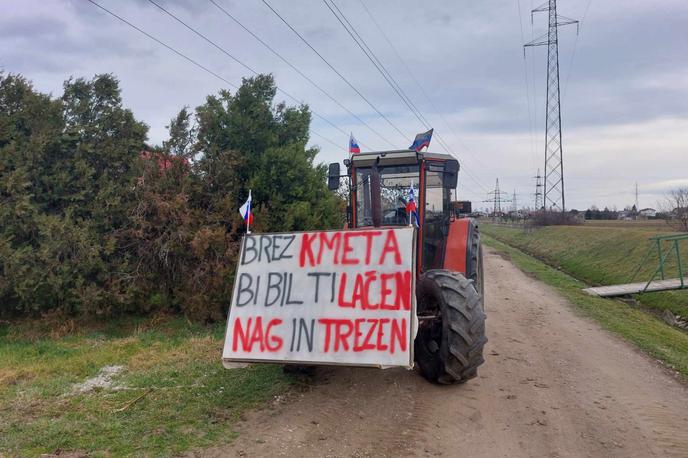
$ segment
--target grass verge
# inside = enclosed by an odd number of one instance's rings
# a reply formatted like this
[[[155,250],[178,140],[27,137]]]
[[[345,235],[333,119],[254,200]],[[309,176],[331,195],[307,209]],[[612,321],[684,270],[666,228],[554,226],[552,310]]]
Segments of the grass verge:
[[[129,455],[166,456],[194,448],[229,441],[235,436],[233,426],[247,409],[258,406],[289,388],[291,382],[277,366],[258,365],[243,369],[227,370],[222,367],[220,359],[224,327],[194,325],[180,319],[158,320],[120,320],[82,328],[63,336],[46,334],[36,330],[33,323],[5,323],[0,326],[0,455],[34,456],[58,451],[76,451],[98,456],[125,456]],[[100,374],[104,386],[81,392],[81,383]],[[103,377],[102,368],[115,366],[116,374]]]
[[[648,237],[659,234],[656,229],[624,225],[616,227],[591,226],[587,224],[582,226],[552,226],[540,228],[526,234],[522,229],[486,224],[481,226],[481,232],[519,249],[549,264],[566,272],[590,285],[607,285],[629,283],[636,269],[643,263],[634,281],[648,281],[658,266],[658,256],[654,250],[649,251],[651,245]],[[682,316],[688,316],[688,290],[655,292],[635,295],[633,297],[645,306],[661,312],[666,309]],[[672,253],[667,262],[667,278],[678,277],[676,258]],[[683,242],[681,255],[684,265],[688,259],[688,244]],[[649,253],[649,258],[643,258]]]
[[[667,325],[652,315],[619,301],[590,296],[581,290],[585,285],[567,274],[551,267],[520,250],[488,236],[483,236],[484,243],[509,256],[514,264],[523,271],[554,287],[582,313],[600,323],[602,327],[619,335],[645,352],[663,362],[684,376],[688,376],[688,334]]]

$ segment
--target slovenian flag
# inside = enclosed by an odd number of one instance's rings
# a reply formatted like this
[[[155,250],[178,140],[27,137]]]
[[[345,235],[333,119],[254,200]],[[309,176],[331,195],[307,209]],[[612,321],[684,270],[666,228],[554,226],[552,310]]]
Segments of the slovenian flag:
[[[434,129],[430,129],[429,131],[417,134],[412,145],[408,148],[419,153],[421,149],[425,147],[429,147],[433,132]]]
[[[416,227],[420,227],[419,218],[414,196],[414,190],[412,184],[409,189],[409,197],[408,202],[406,206],[406,211],[409,215],[409,226],[416,225]]]
[[[351,133],[350,137],[349,146],[349,153],[352,154],[357,154],[361,152],[358,143],[354,137],[352,133]]]
[[[239,212],[241,214],[242,218],[247,226],[247,230],[253,222],[252,203],[251,190],[249,190],[249,194],[247,199],[245,203],[240,207]]]

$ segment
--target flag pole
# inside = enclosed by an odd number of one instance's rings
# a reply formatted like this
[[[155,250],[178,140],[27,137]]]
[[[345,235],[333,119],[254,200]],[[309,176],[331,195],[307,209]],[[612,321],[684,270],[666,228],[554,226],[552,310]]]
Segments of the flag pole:
[[[413,213],[410,211],[409,210],[408,215],[409,227],[413,227],[411,215]],[[413,191],[413,179],[411,179],[411,182],[410,187],[412,193]],[[414,202],[415,200],[415,195],[414,197]],[[408,206],[407,207],[408,209]]]
[[[247,235],[251,235],[250,228],[251,210],[252,203],[251,194],[251,190],[249,190],[248,209],[246,222],[247,228]]]

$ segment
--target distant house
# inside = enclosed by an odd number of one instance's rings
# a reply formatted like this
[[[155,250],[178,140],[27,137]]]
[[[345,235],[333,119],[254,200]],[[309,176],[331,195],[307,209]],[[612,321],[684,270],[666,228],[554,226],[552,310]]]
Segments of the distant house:
[[[628,210],[618,212],[617,218],[620,220],[627,220],[627,221],[636,219],[636,217],[632,212]]]
[[[655,218],[657,214],[657,210],[656,210],[652,208],[645,208],[640,210],[639,211],[639,215],[645,218]]]
[[[140,153],[140,159],[145,163],[143,164],[153,165],[153,170],[157,167],[159,173],[164,174],[175,166],[180,167],[184,174],[188,173],[190,164],[188,160],[181,156],[168,154],[161,152],[155,152],[147,150],[142,150]],[[144,185],[146,172],[144,170],[144,174],[138,178],[138,185]],[[150,168],[146,169],[150,172]]]
[[[145,161],[152,161],[157,163],[159,171],[163,172],[172,168],[175,163],[181,165],[181,167],[186,168],[189,166],[189,161],[185,158],[180,156],[145,150],[142,150],[140,154],[141,159]]]

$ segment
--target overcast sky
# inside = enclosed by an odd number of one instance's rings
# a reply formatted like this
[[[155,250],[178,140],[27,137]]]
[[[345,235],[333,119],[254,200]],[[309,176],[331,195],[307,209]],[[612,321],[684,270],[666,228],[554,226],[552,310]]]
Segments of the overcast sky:
[[[532,205],[536,170],[544,167],[544,132],[546,47],[529,48],[524,61],[522,43],[546,32],[546,14],[536,14],[532,26],[529,11],[542,2],[529,0],[365,1],[370,12],[409,68],[409,72],[358,0],[334,0],[339,7],[462,164],[460,197],[480,202],[499,178],[501,188],[510,194],[516,192],[519,205]],[[637,181],[640,207],[655,207],[665,191],[688,182],[688,0],[559,0],[558,13],[581,20],[579,36],[574,25],[560,28],[560,52],[563,137],[567,207],[574,208],[632,205]],[[84,0],[0,0],[0,70],[26,75],[39,90],[59,96],[65,78],[111,72],[120,79],[125,105],[150,126],[149,139],[153,144],[165,140],[168,121],[184,105],[195,107],[227,84],[210,75]],[[405,135],[398,133],[313,53],[259,0],[214,0],[386,139],[380,138],[286,65],[207,0],[155,0],[258,72],[273,72],[279,87],[346,132],[352,131],[364,149],[406,148],[415,134],[425,130],[356,45],[321,0],[268,0],[270,4]],[[235,84],[251,73],[145,0],[94,0]],[[347,154],[322,138],[346,148],[349,136],[314,116],[311,143],[320,147],[320,162],[341,161]],[[430,150],[444,152],[436,137]],[[295,104],[283,92],[277,98]]]

